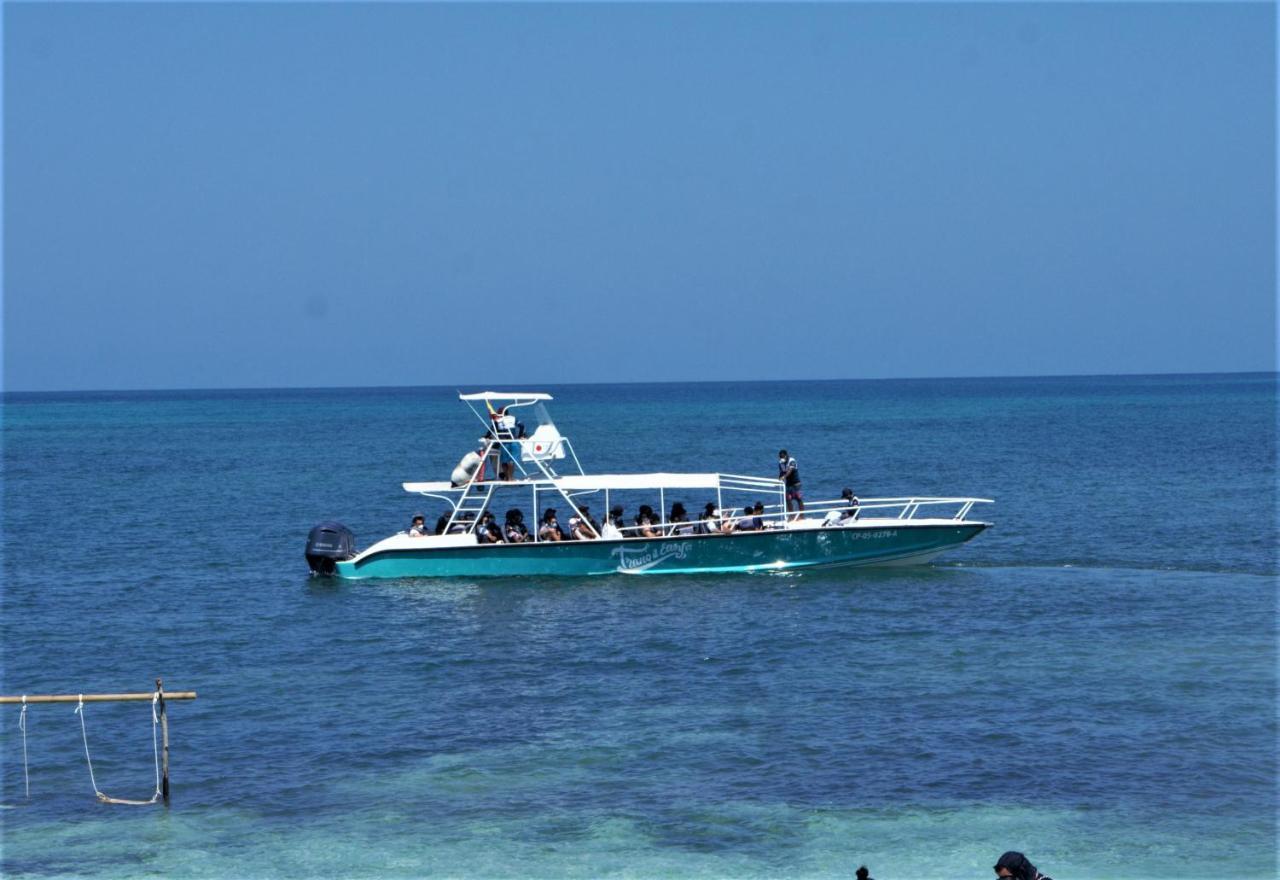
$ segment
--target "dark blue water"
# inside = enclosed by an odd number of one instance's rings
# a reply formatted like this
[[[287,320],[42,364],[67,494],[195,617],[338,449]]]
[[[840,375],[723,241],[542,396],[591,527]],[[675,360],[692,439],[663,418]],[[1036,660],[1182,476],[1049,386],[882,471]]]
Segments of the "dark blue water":
[[[1276,376],[1214,376],[554,387],[553,413],[591,471],[706,470],[773,475],[778,447],[797,455],[808,495],[972,494],[995,498],[992,529],[930,567],[752,576],[347,583],[308,579],[301,551],[309,526],[331,516],[351,525],[363,545],[403,527],[422,501],[400,491],[400,481],[445,478],[476,430],[452,389],[403,389],[5,396],[3,693],[146,691],[156,675],[200,699],[172,705],[172,809],[95,804],[73,706],[34,706],[28,716],[31,798],[24,797],[18,708],[1,706],[3,875],[122,877],[847,877],[864,861],[878,878],[989,877],[997,854],[1014,847],[1056,877],[1276,877]],[[143,704],[90,704],[85,717],[98,786],[115,797],[150,797],[153,767],[149,708]]]

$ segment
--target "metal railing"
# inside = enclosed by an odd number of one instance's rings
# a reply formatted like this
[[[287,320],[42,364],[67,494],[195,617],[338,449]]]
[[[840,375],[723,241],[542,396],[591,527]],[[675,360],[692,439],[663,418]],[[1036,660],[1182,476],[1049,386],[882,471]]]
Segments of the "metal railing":
[[[831,512],[856,511],[857,515],[842,524],[864,519],[913,520],[922,508],[945,507],[955,506],[955,512],[949,516],[927,517],[963,522],[976,503],[994,503],[993,499],[966,497],[938,497],[914,496],[899,498],[869,498],[850,505],[845,499],[807,502],[804,511],[786,510],[785,504],[764,505],[760,514],[748,514],[744,508],[720,508],[716,517],[677,523],[666,521],[664,512],[660,521],[653,526],[661,538],[685,534],[723,533],[742,530],[736,524],[745,519],[759,520],[764,530],[778,530],[792,528],[810,528],[823,525]],[[624,537],[642,537],[639,526],[627,526],[621,529]],[[864,516],[869,511],[885,512],[886,516]],[[735,524],[732,528],[726,528],[727,523]]]
[[[806,502],[803,515],[824,514],[834,511],[858,509],[860,517],[869,511],[881,511],[891,519],[908,520],[914,519],[921,508],[945,508],[955,506],[955,512],[950,516],[931,517],[964,521],[976,503],[994,503],[994,499],[970,497],[945,497],[913,496],[911,497],[858,499],[857,504],[851,505],[844,499],[825,501]]]

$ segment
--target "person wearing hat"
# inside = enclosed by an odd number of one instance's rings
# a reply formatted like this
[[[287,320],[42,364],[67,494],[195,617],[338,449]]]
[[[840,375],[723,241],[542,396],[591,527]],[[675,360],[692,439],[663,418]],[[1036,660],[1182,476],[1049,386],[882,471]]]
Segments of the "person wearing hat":
[[[411,537],[421,537],[426,536],[425,519],[422,514],[416,513],[412,516],[411,526],[407,534]]]
[[[1036,868],[1022,853],[1014,851],[1008,851],[1001,856],[994,867],[997,878],[1012,878],[1012,880],[1052,880],[1040,872]]]
[[[859,501],[850,488],[845,487],[842,491],[841,497],[842,507],[828,512],[822,525],[848,525],[857,519],[859,511],[858,509]]]
[[[547,508],[542,517],[538,533],[538,537],[540,541],[560,541],[564,540],[564,534],[556,518],[556,512],[555,508]]]

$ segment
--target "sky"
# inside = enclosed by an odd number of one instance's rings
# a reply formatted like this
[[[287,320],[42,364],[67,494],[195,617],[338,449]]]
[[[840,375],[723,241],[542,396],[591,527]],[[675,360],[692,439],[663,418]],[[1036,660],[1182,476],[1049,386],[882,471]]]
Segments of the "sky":
[[[5,4],[3,8],[3,386],[7,391],[602,382],[1257,371],[1276,369],[1276,5],[1267,3],[397,4]]]

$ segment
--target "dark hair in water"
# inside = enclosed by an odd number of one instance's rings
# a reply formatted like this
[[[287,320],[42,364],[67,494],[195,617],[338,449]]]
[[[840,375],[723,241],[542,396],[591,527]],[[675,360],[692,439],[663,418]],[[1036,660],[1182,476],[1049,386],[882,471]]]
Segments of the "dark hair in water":
[[[1016,880],[1036,880],[1040,875],[1036,868],[1021,852],[1009,851],[1002,854],[994,867],[997,871],[1001,868],[1008,869]]]

